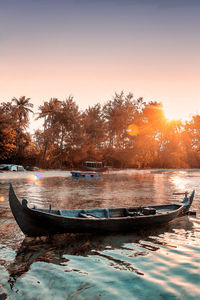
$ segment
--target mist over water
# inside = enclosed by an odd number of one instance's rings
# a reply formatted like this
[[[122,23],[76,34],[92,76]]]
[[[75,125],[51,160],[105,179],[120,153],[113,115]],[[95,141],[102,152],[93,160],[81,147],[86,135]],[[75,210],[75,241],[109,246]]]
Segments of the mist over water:
[[[200,189],[199,185],[200,175],[200,170],[121,170],[107,172],[98,178],[72,178],[70,172],[57,170],[53,171],[13,173],[0,173],[0,283],[8,293],[10,299],[144,299],[198,299],[200,295],[200,221],[199,214],[200,210],[199,199]],[[25,238],[16,223],[11,213],[8,202],[8,192],[9,184],[11,182],[19,199],[26,198],[30,206],[34,204],[40,207],[48,207],[49,203],[54,208],[82,208],[105,207],[119,207],[136,205],[163,204],[182,200],[182,196],[173,195],[174,192],[182,192],[195,190],[195,198],[191,210],[198,212],[196,217],[181,217],[162,227],[147,231],[141,230],[139,232],[109,235],[75,234],[56,235],[51,238]]]

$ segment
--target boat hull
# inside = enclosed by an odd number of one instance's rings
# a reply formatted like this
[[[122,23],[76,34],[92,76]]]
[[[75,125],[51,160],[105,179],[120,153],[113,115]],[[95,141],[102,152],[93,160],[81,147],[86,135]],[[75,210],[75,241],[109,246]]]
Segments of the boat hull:
[[[86,171],[71,171],[72,177],[78,177],[78,178],[82,177],[91,178],[89,177],[94,177],[96,178],[100,176],[100,174],[96,172]]]
[[[145,220],[141,218],[136,219],[136,218],[129,217],[110,219],[95,219],[97,220],[89,219],[65,218],[65,217],[48,214],[41,212],[28,209],[24,209],[23,216],[23,221],[20,227],[24,234],[31,236],[41,236],[50,234],[65,233],[101,233],[124,232],[130,232],[149,225],[164,224],[169,222],[178,216],[181,211],[177,210],[169,215],[152,217],[146,217]]]

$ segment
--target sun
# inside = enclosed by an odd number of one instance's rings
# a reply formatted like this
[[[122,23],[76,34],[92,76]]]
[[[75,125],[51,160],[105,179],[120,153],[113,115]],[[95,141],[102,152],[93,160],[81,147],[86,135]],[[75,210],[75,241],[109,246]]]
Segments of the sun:
[[[179,120],[184,122],[185,121],[189,119],[188,114],[182,111],[180,107],[165,107],[164,110],[164,114],[167,120],[171,121],[175,120],[177,121]]]
[[[171,121],[176,120],[181,120],[180,116],[179,116],[175,113],[173,113],[165,111],[164,114],[167,120]]]

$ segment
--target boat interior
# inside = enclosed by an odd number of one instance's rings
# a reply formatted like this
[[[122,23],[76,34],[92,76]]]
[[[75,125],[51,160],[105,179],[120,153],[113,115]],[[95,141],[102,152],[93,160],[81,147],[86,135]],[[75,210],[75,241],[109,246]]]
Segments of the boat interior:
[[[130,208],[109,208],[111,209],[104,208],[86,209],[64,210],[52,210],[50,205],[49,209],[38,209],[35,205],[33,209],[43,212],[70,218],[86,218],[90,219],[97,218],[111,218],[128,217],[147,216],[166,213],[175,210],[181,206],[174,205],[154,206]]]

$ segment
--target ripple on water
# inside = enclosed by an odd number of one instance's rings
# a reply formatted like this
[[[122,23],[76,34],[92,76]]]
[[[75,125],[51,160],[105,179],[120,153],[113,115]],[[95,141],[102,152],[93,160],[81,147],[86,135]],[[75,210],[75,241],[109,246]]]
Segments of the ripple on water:
[[[156,251],[152,251],[154,244],[144,240],[138,244],[124,243],[121,248],[116,248],[108,247],[108,249],[100,250],[91,249],[91,254],[84,256],[73,255],[63,252],[62,256],[64,260],[61,264],[49,263],[38,261],[32,264],[30,270],[21,277],[17,278],[14,284],[14,288],[10,294],[15,299],[23,299],[22,296],[28,299],[43,299],[44,292],[48,299],[80,299],[109,299],[112,297],[115,299],[178,299],[197,299],[200,294],[199,285],[200,276],[199,271],[200,262],[198,257],[199,249],[186,246],[177,245],[178,250],[167,246],[161,246]],[[141,246],[146,244],[152,246],[148,249]],[[52,248],[49,249],[52,255],[54,252]],[[42,251],[47,256],[49,252]]]
[[[176,191],[197,189],[193,209],[199,212],[199,205],[198,194],[200,193],[199,182],[200,171],[192,172],[188,171],[180,172],[176,170],[159,174],[148,171],[127,171],[109,173],[95,180],[73,180],[69,172],[55,171],[43,172],[40,181],[28,173],[24,174],[10,174],[1,176],[0,196],[5,200],[1,202],[0,236],[1,240],[0,251],[0,275],[1,283],[8,293],[10,299],[45,299],[64,299],[111,300],[109,299],[164,300],[191,300],[200,298],[199,284],[200,280],[200,247],[199,243],[200,235],[200,222],[199,215],[195,218],[183,218],[148,233],[139,232],[135,235],[115,235],[109,237],[90,235],[70,235],[55,237],[55,240],[24,239],[23,235],[17,226],[8,208],[8,183],[13,182],[18,198],[27,197],[31,204],[36,204],[43,207],[51,203],[53,207],[70,208],[84,207],[128,206],[134,203],[140,205],[154,203],[166,203],[172,200],[181,200],[176,196],[170,196]]]
[[[0,245],[0,260],[9,261],[10,261],[14,260],[16,253],[14,250],[5,245],[1,244]]]

